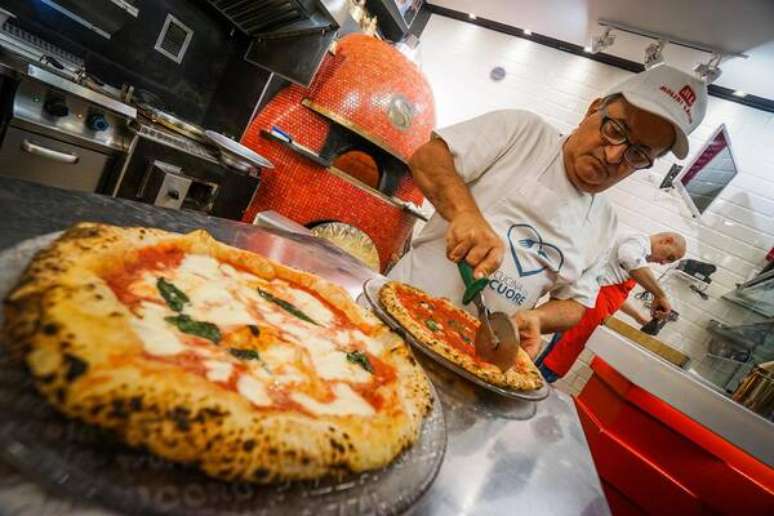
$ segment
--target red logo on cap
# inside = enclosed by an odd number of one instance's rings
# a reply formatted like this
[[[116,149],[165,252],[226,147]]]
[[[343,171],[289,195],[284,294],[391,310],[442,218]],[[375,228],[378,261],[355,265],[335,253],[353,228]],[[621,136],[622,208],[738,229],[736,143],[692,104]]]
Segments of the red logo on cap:
[[[685,85],[679,92],[679,96],[683,99],[688,107],[691,107],[694,103],[696,99],[696,94],[694,91],[689,85]]]

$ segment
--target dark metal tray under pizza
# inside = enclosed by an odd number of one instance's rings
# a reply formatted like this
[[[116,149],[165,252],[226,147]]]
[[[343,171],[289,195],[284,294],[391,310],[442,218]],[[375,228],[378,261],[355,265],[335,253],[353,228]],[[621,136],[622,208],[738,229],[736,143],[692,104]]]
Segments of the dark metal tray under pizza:
[[[379,278],[366,281],[363,286],[364,294],[369,303],[378,317],[394,330],[398,332],[413,346],[440,364],[472,382],[488,390],[510,398],[532,401],[539,401],[544,399],[550,394],[550,388],[544,378],[542,387],[533,391],[522,391],[500,387],[487,382],[447,359],[419,342],[396,320],[382,307],[379,301],[379,293],[381,289],[389,280]]]
[[[53,493],[73,500],[71,510],[60,510],[55,514],[101,514],[100,506],[132,514],[236,515],[397,514],[404,512],[429,488],[439,471],[446,448],[447,434],[440,399],[432,385],[433,406],[424,421],[418,441],[385,468],[339,478],[326,478],[315,481],[291,482],[266,486],[218,481],[210,478],[192,467],[172,463],[157,457],[144,450],[125,446],[111,433],[60,415],[35,390],[25,366],[10,359],[0,343],[0,444],[0,458],[23,473],[25,477]],[[57,235],[53,234],[26,241],[0,253],[0,298],[4,298],[34,253],[50,244]],[[38,515],[47,513],[46,504],[52,503],[42,498],[38,500],[25,500],[23,514]],[[0,478],[0,502],[4,499],[4,486]]]

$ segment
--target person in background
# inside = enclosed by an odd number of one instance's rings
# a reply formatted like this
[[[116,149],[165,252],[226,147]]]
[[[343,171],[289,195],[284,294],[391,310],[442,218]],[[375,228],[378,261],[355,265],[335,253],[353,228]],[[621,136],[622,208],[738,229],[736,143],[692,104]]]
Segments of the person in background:
[[[455,263],[464,260],[473,267],[476,278],[490,277],[483,294],[489,309],[507,313],[519,328],[522,346],[533,358],[541,346],[541,333],[555,333],[579,323],[586,308],[593,308],[599,287],[596,278],[617,233],[616,213],[601,193],[640,170],[644,170],[670,151],[682,160],[688,154],[688,135],[703,121],[707,105],[707,85],[695,77],[664,64],[627,78],[593,101],[575,130],[564,136],[535,113],[519,110],[495,111],[434,132],[433,138],[415,151],[408,163],[414,180],[436,210],[403,257],[387,275],[392,279],[410,284],[438,297],[445,297],[460,305],[465,286]],[[547,295],[551,299],[538,305],[538,300]]]
[[[628,294],[638,284],[653,295],[651,310],[653,317],[660,318],[668,316],[672,309],[671,303],[647,264],[651,263],[664,264],[672,263],[684,257],[686,250],[686,240],[679,234],[672,232],[664,232],[651,235],[639,234],[626,236],[618,240],[610,252],[607,263],[598,279],[600,288],[594,308],[587,308],[579,324],[562,333],[557,333],[536,362],[546,380],[552,382],[565,375],[585,347],[587,341],[597,326],[603,323],[605,319],[620,309],[642,324],[650,321],[627,301]]]

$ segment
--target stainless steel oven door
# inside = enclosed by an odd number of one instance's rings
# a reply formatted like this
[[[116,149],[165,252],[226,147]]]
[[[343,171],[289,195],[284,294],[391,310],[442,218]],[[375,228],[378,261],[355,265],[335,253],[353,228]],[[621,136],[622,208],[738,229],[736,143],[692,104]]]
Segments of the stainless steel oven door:
[[[97,190],[110,159],[108,155],[73,145],[10,126],[0,147],[0,175],[8,176],[71,190],[93,192]]]

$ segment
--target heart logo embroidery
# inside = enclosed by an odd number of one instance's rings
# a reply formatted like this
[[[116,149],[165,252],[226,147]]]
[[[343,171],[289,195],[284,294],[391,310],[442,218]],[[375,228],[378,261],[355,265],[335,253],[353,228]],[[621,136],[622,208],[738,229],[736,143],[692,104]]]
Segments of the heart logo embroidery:
[[[541,273],[546,270],[557,273],[561,270],[564,262],[564,257],[562,252],[556,245],[543,241],[542,237],[534,227],[528,224],[514,224],[509,229],[507,235],[512,256],[520,277],[524,277]],[[528,269],[524,267],[518,257],[517,246],[537,255],[537,260],[542,266]]]

